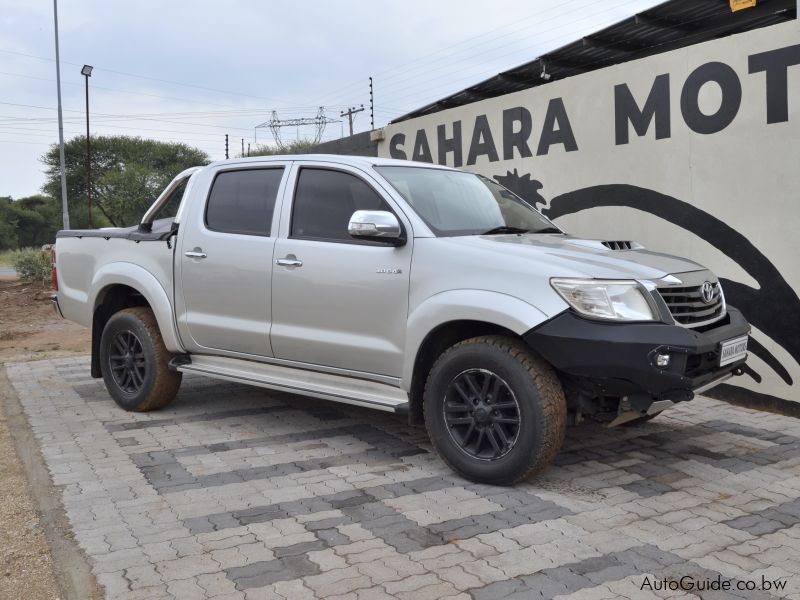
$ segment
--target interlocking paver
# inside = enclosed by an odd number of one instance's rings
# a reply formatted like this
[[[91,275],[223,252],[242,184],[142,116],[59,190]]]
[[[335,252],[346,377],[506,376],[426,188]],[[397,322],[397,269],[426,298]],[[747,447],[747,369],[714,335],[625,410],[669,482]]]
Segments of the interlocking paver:
[[[177,401],[157,414],[126,413],[111,402],[101,383],[90,379],[88,358],[74,358],[8,365],[9,378],[18,393],[77,540],[109,598],[317,599],[353,600],[391,598],[629,598],[686,597],[681,591],[658,593],[640,589],[643,578],[720,577],[737,581],[786,580],[786,590],[772,596],[800,597],[800,420],[750,411],[702,398],[679,406],[645,426],[612,431],[591,425],[570,429],[556,464],[539,478],[508,489],[472,483],[459,478],[433,454],[423,428],[410,428],[401,418],[187,375]],[[767,598],[769,593],[758,590],[730,597]]]

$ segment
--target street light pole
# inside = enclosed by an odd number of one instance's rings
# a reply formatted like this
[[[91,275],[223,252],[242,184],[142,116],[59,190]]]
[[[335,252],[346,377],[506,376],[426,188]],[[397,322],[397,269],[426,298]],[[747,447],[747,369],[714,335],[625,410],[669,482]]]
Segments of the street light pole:
[[[92,73],[93,67],[89,65],[84,65],[81,71],[85,78],[86,117],[86,180],[88,204],[88,220],[89,228],[93,228],[92,207],[91,169],[90,125],[89,124],[89,93],[88,80]]]
[[[58,33],[57,0],[53,0],[54,6],[55,46],[56,61],[57,83],[57,107],[59,135],[60,168],[61,182],[62,208],[63,229],[70,229],[67,193],[65,155],[64,145],[63,122],[61,96],[60,63]]]

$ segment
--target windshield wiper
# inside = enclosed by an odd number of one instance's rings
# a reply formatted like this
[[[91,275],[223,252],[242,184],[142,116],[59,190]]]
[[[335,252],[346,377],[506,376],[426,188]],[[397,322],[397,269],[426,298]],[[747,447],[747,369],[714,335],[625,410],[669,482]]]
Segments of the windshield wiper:
[[[527,233],[530,231],[526,229],[503,225],[491,229],[480,234],[481,235],[506,234],[518,234]]]
[[[545,228],[533,231],[531,233],[539,234],[550,233],[563,233],[560,229],[553,227],[547,227]]]

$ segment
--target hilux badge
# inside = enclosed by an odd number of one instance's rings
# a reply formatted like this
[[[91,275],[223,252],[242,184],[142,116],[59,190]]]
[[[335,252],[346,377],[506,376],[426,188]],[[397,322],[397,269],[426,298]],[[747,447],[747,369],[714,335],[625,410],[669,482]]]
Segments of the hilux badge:
[[[382,274],[400,274],[402,273],[402,269],[396,268],[378,268],[375,273]]]
[[[701,295],[703,300],[706,304],[710,304],[713,300],[714,292],[714,286],[710,282],[706,281],[701,285]]]

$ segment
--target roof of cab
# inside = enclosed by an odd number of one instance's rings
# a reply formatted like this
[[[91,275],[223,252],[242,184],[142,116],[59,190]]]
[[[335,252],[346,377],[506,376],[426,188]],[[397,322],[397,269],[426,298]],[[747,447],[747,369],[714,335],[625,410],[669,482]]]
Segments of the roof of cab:
[[[367,156],[359,156],[328,154],[297,154],[295,155],[277,155],[237,158],[218,161],[212,163],[207,167],[215,167],[238,164],[261,164],[271,162],[303,161],[316,162],[326,162],[363,168],[368,168],[380,166],[405,166],[422,167],[449,170],[454,170],[450,167],[423,162]]]

